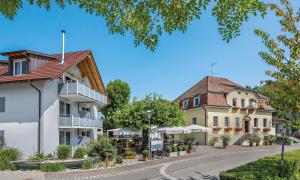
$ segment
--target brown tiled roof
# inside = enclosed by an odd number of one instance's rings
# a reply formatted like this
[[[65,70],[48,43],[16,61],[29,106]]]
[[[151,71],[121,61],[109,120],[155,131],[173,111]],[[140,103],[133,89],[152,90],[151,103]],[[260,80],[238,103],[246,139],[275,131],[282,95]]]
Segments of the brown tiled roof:
[[[57,59],[57,61],[51,61],[40,68],[29,73],[29,74],[18,76],[9,76],[8,73],[8,66],[0,66],[0,83],[12,82],[21,81],[35,80],[42,79],[54,79],[58,77],[64,72],[70,68],[74,65],[85,59],[91,52],[92,51],[87,50],[86,51],[82,51],[65,53],[65,57],[64,64],[60,64],[58,60],[62,59],[61,58],[61,54],[48,55],[51,57],[53,57]],[[20,51],[16,51],[14,52],[18,52]]]
[[[218,93],[227,93],[233,90],[233,89],[242,88],[244,88],[243,87],[227,79],[218,77],[206,76],[206,77],[197,83],[191,88],[189,89],[175,100],[183,100],[188,98],[193,97],[200,94],[207,93],[213,93],[211,94]]]
[[[220,106],[229,106],[227,103],[226,98],[226,94],[233,90],[237,89],[241,89],[253,92],[256,94],[259,99],[268,99],[268,97],[262,95],[252,90],[247,89],[238,84],[231,81],[225,78],[207,76],[189,89],[175,100],[176,101],[183,102],[181,101],[189,99],[189,107],[192,107],[192,100],[190,100],[196,96],[201,95],[201,104],[199,105]],[[271,107],[266,105],[259,107],[263,110],[273,111],[275,110]]]
[[[10,57],[19,56],[31,54],[37,55],[50,58],[50,59],[57,60],[55,56],[43,53],[30,50],[19,50],[17,51],[13,51],[0,53],[3,56],[8,56]]]

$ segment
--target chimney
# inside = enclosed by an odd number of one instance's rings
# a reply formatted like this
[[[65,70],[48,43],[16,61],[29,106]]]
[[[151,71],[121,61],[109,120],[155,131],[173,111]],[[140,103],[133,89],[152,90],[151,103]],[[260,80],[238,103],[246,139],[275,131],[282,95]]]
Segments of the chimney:
[[[60,64],[64,64],[64,60],[65,50],[65,32],[66,34],[65,30],[61,30],[62,34],[62,58],[60,62]]]

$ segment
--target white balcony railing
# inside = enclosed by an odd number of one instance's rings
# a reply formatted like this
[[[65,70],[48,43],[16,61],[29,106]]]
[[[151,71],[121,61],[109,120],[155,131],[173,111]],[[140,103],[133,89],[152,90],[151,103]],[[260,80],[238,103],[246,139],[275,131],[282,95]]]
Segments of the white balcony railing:
[[[72,115],[69,117],[59,117],[59,128],[93,128],[97,128],[102,129],[103,125],[103,121],[101,120],[96,120],[88,118],[84,118],[78,117]]]
[[[70,82],[66,81],[65,83],[61,83],[59,89],[59,94],[63,96],[74,95],[78,95],[90,100],[95,101],[102,104],[106,105],[107,103],[107,96],[106,96],[95,91],[83,84],[77,81],[75,82]]]

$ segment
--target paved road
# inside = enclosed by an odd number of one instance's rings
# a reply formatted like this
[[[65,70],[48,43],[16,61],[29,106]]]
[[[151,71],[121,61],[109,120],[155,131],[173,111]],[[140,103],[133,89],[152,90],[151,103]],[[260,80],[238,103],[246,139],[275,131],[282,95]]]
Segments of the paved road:
[[[180,160],[173,162],[167,162],[157,167],[154,167],[150,169],[140,170],[136,169],[135,171],[121,174],[117,175],[107,175],[108,177],[100,178],[106,180],[146,180],[179,179],[189,180],[208,179],[218,179],[218,174],[222,171],[224,171],[258,159],[262,157],[274,155],[280,153],[280,146],[264,147],[255,148],[243,147],[239,147],[235,146],[229,148],[225,150],[223,149],[207,148],[208,151],[204,154],[188,159]],[[287,151],[288,150],[300,149],[300,145],[293,146],[287,147]]]
[[[151,161],[128,166],[106,169],[102,169],[83,171],[76,171],[57,173],[43,173],[39,171],[33,172],[8,172],[0,173],[0,180],[12,179],[15,180],[34,179],[41,180],[46,179],[83,180],[87,179],[108,180],[165,180],[169,179],[171,180],[182,179],[186,180],[217,179],[218,175],[221,171],[224,171],[258,159],[262,157],[274,155],[280,153],[280,146],[272,145],[274,146],[263,147],[265,146],[249,148],[251,147],[231,146],[227,149],[224,149],[212,147],[200,147],[199,150],[191,155],[184,156]],[[291,150],[300,149],[300,143],[299,145],[287,146],[286,151]]]

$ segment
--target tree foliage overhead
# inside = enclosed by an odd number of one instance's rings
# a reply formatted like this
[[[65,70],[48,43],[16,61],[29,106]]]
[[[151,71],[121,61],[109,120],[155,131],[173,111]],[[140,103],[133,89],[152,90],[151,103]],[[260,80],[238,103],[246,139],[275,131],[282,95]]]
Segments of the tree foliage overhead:
[[[300,9],[298,9],[296,13],[288,0],[280,0],[281,5],[271,4],[271,8],[280,19],[281,32],[276,38],[272,38],[269,33],[262,31],[264,30],[256,29],[255,32],[262,40],[268,51],[263,51],[259,53],[262,59],[270,65],[276,69],[272,70],[266,72],[266,74],[276,79],[277,81],[272,83],[267,84],[267,89],[272,90],[276,93],[279,101],[282,101],[283,105],[286,110],[291,110],[300,112],[300,44]]]
[[[119,33],[124,36],[127,31],[132,33],[134,37],[134,43],[136,46],[143,44],[153,52],[157,44],[159,36],[164,32],[171,34],[175,31],[185,32],[194,19],[199,19],[204,11],[206,11],[208,6],[212,4],[212,15],[216,17],[219,25],[219,31],[223,37],[224,40],[228,41],[240,34],[240,26],[252,15],[256,16],[258,13],[262,16],[266,14],[267,5],[262,0],[55,0],[54,2],[63,8],[67,5],[76,5],[84,9],[89,13],[94,14],[97,16],[102,16],[105,20],[110,33]],[[19,9],[23,7],[24,0],[16,0],[12,1],[0,1],[0,12],[9,19],[13,19]],[[44,7],[48,10],[50,9],[51,1],[49,0],[28,0],[32,5],[36,5],[40,7]]]

